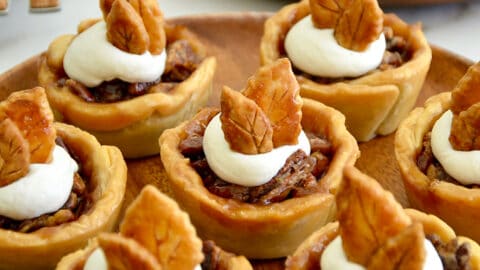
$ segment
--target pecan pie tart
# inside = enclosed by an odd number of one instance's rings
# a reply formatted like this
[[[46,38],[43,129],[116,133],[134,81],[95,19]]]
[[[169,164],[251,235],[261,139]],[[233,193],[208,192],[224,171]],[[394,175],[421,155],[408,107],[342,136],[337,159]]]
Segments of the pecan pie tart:
[[[54,40],[42,57],[38,77],[40,84],[46,89],[49,100],[59,120],[79,127],[95,135],[101,143],[118,146],[125,157],[131,158],[157,154],[159,149],[157,140],[164,129],[174,127],[179,123],[192,117],[199,109],[205,105],[211,93],[212,81],[216,66],[216,60],[212,57],[207,57],[205,48],[194,34],[184,27],[166,23],[156,0],[129,1],[125,0],[101,0],[100,5],[103,15],[103,19],[91,19],[80,22],[77,35],[62,35]]]
[[[409,25],[393,14],[383,14],[376,0],[340,1],[322,0],[304,0],[297,3],[287,5],[266,21],[260,48],[260,58],[263,65],[271,63],[280,57],[288,57],[292,62],[301,90],[301,95],[324,103],[342,112],[346,117],[347,128],[358,141],[367,141],[378,135],[386,135],[395,131],[398,125],[413,107],[425,79],[431,60],[431,51],[419,24]]]
[[[0,269],[52,269],[62,256],[85,245],[89,239],[101,232],[112,230],[116,222],[124,195],[126,183],[126,165],[119,149],[112,146],[103,146],[91,135],[75,127],[60,123],[53,123],[53,114],[49,106],[44,89],[40,87],[14,92],[5,100],[0,103]]]
[[[327,270],[334,269],[384,269],[435,270],[480,269],[480,248],[476,242],[468,238],[456,235],[454,231],[444,222],[434,215],[429,215],[413,209],[403,209],[390,192],[384,190],[376,180],[362,173],[354,167],[346,167],[345,176],[336,198],[338,210],[338,222],[329,223],[311,235],[286,261],[286,270],[317,269]]]
[[[480,123],[479,119],[480,111],[480,63],[475,63],[467,72],[451,92],[442,93],[432,97],[425,102],[424,107],[418,108],[412,111],[399,127],[395,139],[395,152],[410,204],[414,207],[435,215],[441,218],[451,226],[459,233],[480,241],[480,232],[478,228],[480,224],[480,192],[478,188],[480,183],[479,164],[480,146],[479,142]]]
[[[191,224],[188,215],[180,209],[176,202],[151,185],[147,185],[127,209],[118,234],[110,233],[103,233],[91,241],[86,248],[79,250],[64,257],[57,266],[56,270],[64,270],[83,269],[87,270],[118,269],[164,269],[193,270],[200,266],[204,270],[224,269],[229,270],[252,270],[251,265],[245,257],[231,254],[220,249],[211,241],[202,242],[196,235],[195,229]]]
[[[262,67],[248,80],[246,88],[240,92],[224,87],[221,97],[221,109],[207,108],[199,112],[192,120],[165,132],[160,138],[161,156],[175,199],[189,214],[201,237],[213,240],[225,250],[244,255],[250,258],[274,258],[288,255],[315,229],[331,220],[335,213],[334,195],[341,180],[343,167],[348,164],[353,165],[360,154],[355,139],[346,130],[343,114],[314,100],[300,98],[298,84],[287,59],[281,59],[269,65]]]

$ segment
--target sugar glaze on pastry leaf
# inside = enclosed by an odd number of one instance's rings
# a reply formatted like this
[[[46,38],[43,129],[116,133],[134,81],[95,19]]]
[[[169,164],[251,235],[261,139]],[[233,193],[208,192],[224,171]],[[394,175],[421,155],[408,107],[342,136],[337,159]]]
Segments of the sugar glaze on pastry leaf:
[[[412,224],[399,234],[387,240],[384,245],[379,248],[370,260],[367,269],[370,270],[413,270],[417,269],[419,270],[423,269],[424,262],[426,256],[424,248],[424,241],[425,237],[422,225],[417,222]]]
[[[383,13],[378,5],[377,0],[310,0],[310,6],[313,22],[315,26],[321,29],[330,28],[334,29],[334,34],[335,38],[340,45],[348,49],[356,51],[365,51],[373,41],[377,40],[383,29]]]
[[[17,127],[10,119],[5,117],[3,120],[0,120],[0,187],[7,185],[22,177],[27,174],[29,170],[30,158],[29,146],[27,141],[23,136],[21,132]]]
[[[147,51],[149,40],[148,34],[140,16],[126,0],[116,0],[113,4],[109,13],[106,18],[107,28],[107,38],[110,43],[119,49],[134,54],[142,54]]]
[[[134,240],[111,233],[103,233],[98,236],[99,246],[103,251],[108,262],[108,269],[113,270],[135,269],[150,270],[158,270],[162,269],[154,256],[150,253],[141,245]]]
[[[388,239],[399,234],[412,223],[402,208],[395,200],[392,194],[384,191],[380,184],[367,176],[357,171],[351,170],[345,170],[345,176],[336,199],[338,210],[338,219],[340,223],[340,235],[343,241],[343,248],[349,260],[362,265],[367,265],[371,257],[386,243]]]
[[[30,163],[45,163],[50,161],[52,156],[52,151],[55,145],[56,131],[53,125],[53,114],[49,106],[44,89],[40,87],[36,87],[29,90],[14,92],[4,101],[0,103],[0,111],[10,119],[18,128],[28,143],[30,155]]]
[[[292,71],[290,62],[286,59],[281,59],[269,65],[260,68],[248,81],[246,89],[241,93],[235,92],[227,87],[223,89],[221,100],[221,115],[222,129],[225,134],[225,138],[232,150],[245,154],[257,154],[269,152],[274,148],[286,145],[298,145],[298,137],[302,129],[301,125],[302,111],[301,113],[302,101],[299,95],[299,86]]]
[[[242,93],[247,97],[255,101],[267,116],[271,123],[273,128],[273,144],[274,148],[284,145],[296,144],[298,140],[298,136],[302,128],[300,123],[302,116],[302,100],[299,94],[300,88],[292,69],[289,60],[285,58],[278,60],[271,65],[260,68],[255,75],[248,80],[247,86]]]
[[[269,152],[273,149],[273,142],[272,138],[273,132],[270,122],[266,115],[254,101],[235,91],[225,86],[221,95],[221,104],[222,112],[220,116],[222,123],[222,129],[225,135],[225,139],[229,142],[230,147],[232,150],[246,154],[257,154]]]
[[[469,68],[467,72],[452,91],[452,97],[451,110],[453,114],[452,124],[449,139],[453,149],[463,151],[480,150],[480,62],[479,62]]]
[[[202,246],[202,242],[196,235],[195,229],[191,224],[188,215],[180,209],[176,202],[164,195],[156,188],[152,186],[147,186],[142,189],[139,195],[130,205],[126,211],[125,216],[120,226],[120,234],[125,237],[133,239],[139,243],[155,257],[163,269],[171,269],[188,270],[192,269],[203,260]]]
[[[109,41],[116,47],[124,51],[136,54],[142,54],[147,50],[154,55],[158,55],[162,53],[166,45],[166,36],[164,28],[164,20],[163,15],[156,0],[101,0],[100,5],[104,18],[107,23],[107,36]]]

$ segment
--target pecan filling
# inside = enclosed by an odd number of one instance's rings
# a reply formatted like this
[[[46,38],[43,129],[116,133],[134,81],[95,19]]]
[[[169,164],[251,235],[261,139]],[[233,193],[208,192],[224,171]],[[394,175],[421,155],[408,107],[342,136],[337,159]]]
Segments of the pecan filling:
[[[429,132],[424,136],[423,141],[422,148],[419,154],[418,154],[416,163],[418,167],[429,179],[434,180],[439,180],[449,182],[458,185],[462,185],[466,187],[476,187],[476,185],[464,185],[459,182],[452,177],[445,171],[443,167],[433,154],[431,146],[431,132]]]
[[[14,220],[0,215],[0,228],[25,233],[29,233],[44,227],[48,227],[60,225],[64,223],[73,221],[79,218],[86,211],[91,208],[92,200],[89,194],[87,186],[86,187],[87,181],[77,171],[74,176],[74,180],[72,190],[67,201],[65,203],[59,210],[53,213],[48,213],[32,219],[22,220]],[[56,143],[60,146],[64,147],[70,155],[79,165],[81,168],[81,164],[78,159],[65,145],[60,137],[57,137]],[[82,171],[80,167],[79,172]]]
[[[188,125],[186,133],[189,135],[181,143],[179,147],[182,154],[190,159],[190,164],[202,178],[204,186],[212,193],[223,198],[233,199],[244,202],[263,205],[268,205],[272,203],[279,202],[295,197],[299,197],[318,192],[323,190],[321,186],[317,183],[327,171],[333,155],[333,147],[329,141],[314,135],[308,134],[311,147],[311,153],[308,157],[303,151],[299,150],[292,154],[287,160],[284,165],[274,177],[268,182],[262,185],[254,187],[246,187],[226,182],[216,175],[210,168],[208,164],[202,147],[203,135],[206,125],[198,122],[198,125]]]
[[[470,258],[470,247],[468,243],[464,243],[460,244],[456,238],[447,243],[443,243],[437,235],[427,235],[426,237],[431,241],[438,253],[441,259],[443,266],[445,270],[467,270],[471,269],[469,264]]]
[[[88,102],[107,103],[116,102],[131,99],[135,97],[149,93],[161,92],[166,93],[170,91],[174,88],[181,82],[185,80],[197,69],[203,59],[194,50],[191,44],[185,40],[178,40],[167,45],[167,58],[164,72],[160,78],[150,82],[130,83],[117,79],[103,83],[96,87],[89,88],[77,81],[63,77],[58,80],[56,84],[60,87],[67,86],[72,92],[83,99]]]
[[[208,241],[203,241],[202,246],[202,251],[205,257],[204,261],[201,264],[201,270],[206,270],[227,269],[228,267],[228,259],[236,256],[231,253],[224,251],[220,248],[216,246],[214,242],[210,240],[206,240]]]
[[[405,38],[394,34],[393,29],[389,27],[384,27],[383,32],[385,36],[386,42],[386,50],[383,56],[382,61],[376,70],[369,72],[382,71],[392,69],[402,66],[406,62],[410,60],[412,56],[412,53]],[[322,84],[326,84],[339,82],[351,80],[356,78],[349,78],[345,77],[339,78],[327,78],[316,76],[311,75],[300,70],[294,67],[294,72],[297,76],[305,78]],[[280,39],[281,44],[279,46],[282,57],[288,57],[284,48],[283,44],[284,40]]]

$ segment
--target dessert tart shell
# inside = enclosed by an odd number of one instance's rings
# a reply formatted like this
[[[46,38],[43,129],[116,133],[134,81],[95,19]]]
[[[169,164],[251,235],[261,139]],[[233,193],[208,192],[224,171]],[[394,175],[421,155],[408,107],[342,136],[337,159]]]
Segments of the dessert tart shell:
[[[413,107],[425,80],[431,61],[432,53],[427,41],[419,25],[410,26],[393,14],[384,14],[384,25],[392,28],[395,34],[404,37],[409,45],[412,52],[411,59],[398,68],[382,71],[374,71],[355,79],[342,82],[327,84],[320,84],[304,77],[298,76],[302,96],[320,101],[341,111],[346,117],[346,124],[348,129],[358,141],[367,141],[378,135],[386,135],[395,131],[399,124]],[[289,30],[296,22],[310,14],[309,0],[304,0],[300,2],[288,5],[275,14],[266,21],[260,47],[260,60],[262,65],[270,63],[282,56],[278,44],[283,41]]]
[[[40,65],[38,73],[38,81],[46,90],[50,104],[56,115],[56,119],[79,127],[95,136],[102,144],[118,146],[126,158],[133,158],[152,155],[159,153],[158,138],[165,129],[171,128],[190,118],[202,107],[206,105],[212,91],[213,79],[216,67],[216,61],[214,57],[206,57],[190,77],[177,85],[174,89],[167,93],[149,93],[127,100],[110,103],[103,103],[87,102],[69,90],[68,86],[58,87],[56,83],[58,79],[54,71],[47,65],[46,54],[42,54]],[[167,37],[169,43],[178,38],[184,38],[190,41],[197,53],[203,54],[205,50],[200,43],[189,34],[183,35],[172,35]]]
[[[320,258],[328,244],[338,236],[339,222],[332,222],[319,229],[311,235],[297,248],[293,254],[288,257],[285,263],[285,270],[297,270],[320,269]],[[454,231],[444,222],[436,216],[427,214],[414,209],[405,209],[408,216],[414,221],[420,222],[426,235],[431,234],[436,234],[442,242],[447,242],[457,237]],[[479,258],[480,260],[480,246],[474,241],[468,238],[459,236],[458,239],[460,243],[467,242],[470,244],[470,259],[469,261],[470,269],[475,270],[480,269]]]
[[[317,193],[302,197],[288,199],[284,201],[264,206],[239,202],[232,199],[226,199],[210,193],[204,186],[201,178],[190,165],[190,161],[182,155],[178,148],[179,144],[186,136],[184,129],[185,123],[173,129],[165,131],[159,139],[161,147],[161,158],[169,179],[168,183],[176,200],[182,208],[188,212],[201,238],[214,240],[217,245],[230,252],[237,254],[242,254],[249,258],[278,258],[291,254],[300,243],[315,230],[334,219],[336,212],[334,196],[342,178],[343,169],[345,165],[353,165],[359,156],[359,151],[355,139],[348,132],[344,124],[345,119],[343,115],[337,111],[318,102],[308,99],[304,99],[303,108],[302,126],[305,131],[325,136],[332,143],[335,153],[328,171],[321,180],[330,192]]]
[[[88,244],[85,248],[78,250],[63,257],[57,265],[56,270],[71,270],[82,269],[87,259],[98,246],[98,242],[95,238],[90,240]],[[236,256],[228,259],[228,265],[223,270],[253,270],[252,266],[246,258],[242,256]]]
[[[446,92],[430,97],[425,103],[424,107],[419,107],[412,111],[409,115],[401,124],[396,134],[394,146],[395,153],[399,166],[408,199],[412,207],[417,208],[425,212],[433,214],[439,217],[447,223],[458,233],[469,237],[476,241],[480,241],[480,232],[478,228],[480,225],[480,190],[477,188],[470,188],[440,180],[431,180],[417,167],[416,163],[417,155],[421,150],[423,139],[426,133],[431,130],[436,120],[446,111],[450,108],[451,98],[451,92]]]
[[[103,231],[110,231],[116,226],[117,218],[120,211],[125,191],[127,174],[126,164],[118,148],[111,146],[101,146],[93,136],[75,127],[60,123],[54,123],[58,134],[73,153],[79,158],[83,173],[88,179],[87,187],[92,197],[92,207],[82,214],[77,220],[52,227],[45,227],[30,233],[22,233],[9,230],[0,229],[0,269],[53,269],[59,260],[66,254],[85,246],[90,238]]]

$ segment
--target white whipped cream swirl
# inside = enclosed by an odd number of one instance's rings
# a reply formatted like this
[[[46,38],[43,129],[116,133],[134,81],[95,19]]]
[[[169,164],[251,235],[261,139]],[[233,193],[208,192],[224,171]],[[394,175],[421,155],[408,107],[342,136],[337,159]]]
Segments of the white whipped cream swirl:
[[[88,87],[94,87],[100,85],[102,82],[117,79],[132,83],[139,82],[148,82],[153,81],[160,77],[165,68],[166,54],[165,50],[159,55],[151,55],[148,50],[143,55],[132,54],[121,50],[112,45],[107,39],[106,32],[106,25],[104,21],[100,21],[75,37],[65,53],[63,63],[65,71],[69,77],[80,82]]]
[[[382,33],[377,40],[371,43],[367,50],[360,52],[347,49],[338,44],[334,36],[334,29],[319,29],[314,26],[310,15],[297,22],[289,31],[285,39],[285,49],[289,58],[296,67],[309,74],[317,76],[334,78],[341,77],[357,77],[375,69],[381,63],[386,47],[385,37]]]
[[[270,181],[284,165],[289,156],[299,149],[303,150],[308,156],[310,153],[310,144],[308,139],[303,131],[300,132],[297,145],[286,145],[276,148],[269,152],[260,154],[250,155],[232,151],[228,143],[225,139],[224,133],[221,126],[220,115],[216,115],[210,122],[205,130],[203,142],[203,148],[208,164],[215,174],[225,181],[234,184],[245,186],[258,186]]]
[[[102,248],[96,248],[90,255],[86,261],[84,265],[84,270],[107,270],[108,268],[108,263],[104,252]]]
[[[450,143],[449,138],[451,131],[451,125],[453,117],[452,111],[448,110],[437,120],[432,129],[431,138],[431,143],[432,151],[434,155],[448,174],[464,185],[471,184],[480,184],[480,150],[466,151],[458,151],[453,148]]]
[[[336,270],[340,269],[345,270],[363,270],[367,269],[363,266],[349,261],[348,260],[342,246],[342,238],[338,235],[326,248],[323,252],[321,258],[320,262],[320,266],[322,270]],[[440,258],[432,243],[426,239],[424,241],[425,252],[426,251],[425,261],[422,269],[427,270],[443,270],[443,266]]]
[[[31,219],[47,213],[55,212],[62,207],[69,197],[73,184],[74,173],[78,170],[78,165],[62,147],[56,145],[53,151],[53,157],[51,162],[46,164],[34,163],[30,165],[28,174],[14,182],[6,186],[0,188],[0,215],[8,217],[17,220]]]

